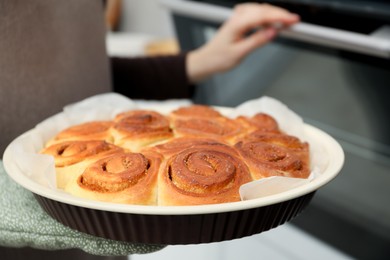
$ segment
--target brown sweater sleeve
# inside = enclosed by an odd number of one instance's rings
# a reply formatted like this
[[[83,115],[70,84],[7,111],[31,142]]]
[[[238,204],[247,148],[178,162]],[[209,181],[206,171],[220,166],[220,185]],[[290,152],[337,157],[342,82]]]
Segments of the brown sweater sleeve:
[[[176,55],[149,57],[122,58],[116,57],[111,58],[111,62],[113,85],[113,90],[134,99],[157,99],[157,100],[173,98],[191,98],[193,93],[193,85],[190,84],[186,73],[186,53]]]

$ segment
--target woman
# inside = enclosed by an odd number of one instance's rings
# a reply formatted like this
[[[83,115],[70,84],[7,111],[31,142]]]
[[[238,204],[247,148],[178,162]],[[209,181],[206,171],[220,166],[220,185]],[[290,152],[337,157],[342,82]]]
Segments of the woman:
[[[213,75],[230,70],[237,65],[250,53],[270,41],[277,35],[278,31],[272,24],[278,24],[278,28],[289,26],[299,21],[299,17],[284,9],[266,4],[246,3],[235,6],[232,16],[222,26],[212,40],[200,48],[189,52],[174,56],[143,58],[115,58],[111,59],[114,90],[133,98],[140,98],[157,99],[191,97],[192,91],[192,84],[199,82]],[[257,30],[248,36],[248,33],[262,27]]]
[[[72,0],[64,1],[39,0],[31,1],[16,1],[0,0],[0,112],[0,155],[12,140],[46,118],[62,110],[64,106],[95,94],[111,91],[109,65],[104,46],[106,29],[104,25],[101,2]],[[213,39],[201,48],[177,56],[131,59],[113,58],[111,68],[114,81],[114,89],[133,98],[167,98],[190,97],[193,84],[213,75],[230,69],[237,65],[247,54],[276,37],[277,30],[269,25],[277,23],[287,26],[296,23],[299,18],[285,10],[268,5],[250,4],[243,4],[236,7],[232,16],[221,28]],[[14,194],[11,196],[2,196],[0,202],[0,212],[8,212],[0,220],[0,234],[7,234],[0,237],[0,259],[113,259],[109,257],[100,257],[84,253],[78,249],[73,249],[71,238],[67,240],[63,233],[55,230],[47,234],[36,230],[32,233],[30,221],[36,218],[39,207],[21,216],[20,211],[24,208],[16,208],[22,201],[16,201],[18,197]],[[1,168],[0,183],[9,186],[13,183]],[[263,26],[267,29],[259,30],[247,37],[247,33]],[[40,227],[40,223],[35,222],[35,226]],[[44,213],[40,215],[49,219]]]

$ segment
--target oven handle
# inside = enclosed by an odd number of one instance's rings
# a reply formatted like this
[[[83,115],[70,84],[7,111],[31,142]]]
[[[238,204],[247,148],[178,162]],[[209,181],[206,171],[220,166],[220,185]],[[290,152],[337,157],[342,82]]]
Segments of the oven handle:
[[[390,37],[378,37],[374,34],[368,35],[316,25],[300,22],[283,30],[279,33],[283,37],[310,43],[361,53],[384,58],[390,58]],[[210,4],[184,0],[160,0],[160,3],[173,13],[210,22],[222,23],[230,17],[233,9]]]

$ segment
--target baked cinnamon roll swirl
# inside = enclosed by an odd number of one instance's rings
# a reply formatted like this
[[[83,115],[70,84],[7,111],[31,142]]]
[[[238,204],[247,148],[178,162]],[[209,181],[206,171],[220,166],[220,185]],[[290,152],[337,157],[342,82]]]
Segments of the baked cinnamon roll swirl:
[[[108,142],[112,142],[112,138],[109,131],[112,125],[112,121],[91,121],[93,122],[88,122],[73,126],[70,127],[60,132],[51,140],[47,144],[47,146],[60,142],[68,141],[73,140],[84,140],[82,141],[91,140],[103,140]]]
[[[227,144],[213,139],[198,137],[182,137],[180,138],[174,138],[148,149],[155,150],[161,154],[166,158],[168,158],[175,154],[179,153],[189,148],[205,149],[218,150],[232,154],[236,156],[240,154],[233,148]]]
[[[138,153],[129,153],[118,153],[108,157],[99,160],[88,166],[82,174],[74,181],[69,183],[65,188],[66,191],[76,196],[101,201],[120,203],[151,205],[156,205],[156,200],[157,188],[156,183],[158,170],[161,163],[161,155],[152,152]]]
[[[133,110],[135,111],[130,111],[119,114],[115,119],[115,123],[111,131],[114,138],[114,143],[120,146],[128,149],[132,151],[137,151],[141,147],[166,139],[173,137],[173,134],[168,119],[164,116],[154,111],[142,110]]]
[[[56,175],[58,188],[64,188],[69,181],[79,176],[86,167],[91,163],[106,156],[123,151],[123,149],[115,145],[102,141],[65,141],[67,142],[58,143],[45,148],[41,152],[42,154],[46,154],[54,157]]]
[[[179,118],[187,117],[188,118],[211,118],[220,117],[223,115],[213,108],[209,106],[203,105],[192,105],[185,107],[181,107],[171,112],[170,116],[173,120]]]
[[[259,132],[255,132],[247,136],[237,143],[235,144],[235,148],[239,151],[244,160],[250,168],[253,178],[258,179],[265,177],[276,176],[281,176],[302,178],[306,178],[310,175],[309,154],[309,147],[307,143],[301,142],[298,138],[283,134],[278,134],[264,133],[260,130]]]
[[[199,137],[219,139],[221,141],[230,142],[242,134],[243,128],[238,123],[233,120],[223,117],[211,118],[213,119],[205,118],[183,119],[178,119],[174,121],[172,126],[175,134],[175,136],[184,137]]]
[[[198,136],[209,138],[219,138],[217,139],[228,141],[240,132],[241,129],[240,124],[224,116],[212,107],[203,105],[194,105],[186,107],[182,107],[172,112],[169,116],[170,121],[176,137],[177,136],[199,137]]]
[[[171,157],[163,163],[159,176],[158,205],[190,205],[211,204],[238,201],[240,200],[239,191],[239,186],[252,180],[248,168],[240,159],[229,152],[224,152],[221,150],[216,150],[194,147],[185,150]]]
[[[244,126],[244,127],[248,129],[249,132],[256,131],[267,132],[280,133],[279,125],[278,124],[276,120],[271,116],[267,114],[263,113],[258,113],[251,117],[242,116],[238,116],[235,120]]]

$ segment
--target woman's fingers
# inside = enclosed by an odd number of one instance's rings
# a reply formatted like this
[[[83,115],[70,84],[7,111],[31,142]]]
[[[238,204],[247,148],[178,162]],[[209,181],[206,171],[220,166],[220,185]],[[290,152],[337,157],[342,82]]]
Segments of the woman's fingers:
[[[290,25],[295,23],[299,21],[299,16],[288,11],[284,9],[266,4],[259,4],[252,3],[248,4],[241,4],[235,7],[232,17],[228,21],[225,25],[236,33],[242,35],[246,34],[249,31],[264,27],[271,26],[275,24],[282,25]]]
[[[299,16],[279,7],[266,4],[246,3],[235,6],[232,16],[223,25],[209,42],[200,48],[189,53],[187,60],[187,70],[189,78],[192,82],[196,82],[206,78],[216,73],[226,71],[238,65],[249,53],[273,39],[281,28],[291,25],[299,21]]]

